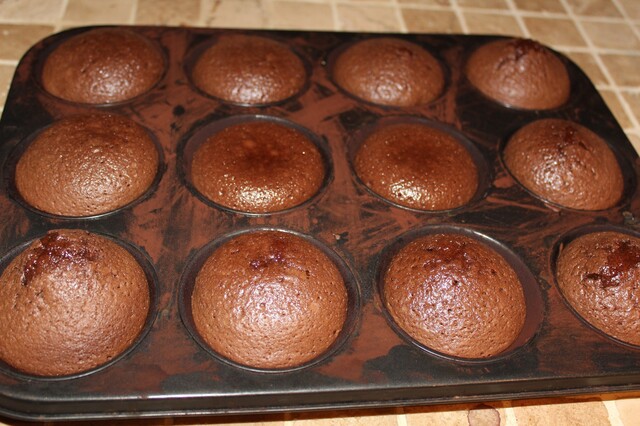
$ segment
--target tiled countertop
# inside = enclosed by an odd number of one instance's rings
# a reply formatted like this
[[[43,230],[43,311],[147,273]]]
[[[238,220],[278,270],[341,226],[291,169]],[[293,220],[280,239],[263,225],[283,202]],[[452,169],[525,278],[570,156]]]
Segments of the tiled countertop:
[[[640,1],[634,0],[261,0],[0,0],[0,108],[4,103],[13,72],[21,56],[33,43],[50,34],[70,27],[103,24],[135,24],[344,31],[391,32],[483,33],[514,35],[536,39],[568,55],[589,75],[635,146],[640,149]],[[290,414],[244,417],[173,418],[136,421],[132,424],[191,425],[195,424],[298,425],[316,424],[325,425],[528,425],[549,424],[640,425],[640,392],[629,394],[609,394],[570,398],[496,402],[474,404],[301,414]],[[25,424],[0,417],[0,424]]]

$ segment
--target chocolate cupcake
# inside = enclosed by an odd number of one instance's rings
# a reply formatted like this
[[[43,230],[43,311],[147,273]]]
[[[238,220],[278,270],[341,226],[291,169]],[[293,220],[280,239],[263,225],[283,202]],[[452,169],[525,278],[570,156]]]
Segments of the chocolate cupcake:
[[[198,148],[194,154],[191,166],[191,180],[195,188],[206,198],[220,205],[236,210],[253,213],[269,213],[294,207],[306,201],[318,192],[324,180],[325,174],[325,164],[322,156],[315,144],[299,131],[285,125],[263,120],[259,120],[230,126],[211,136]]]
[[[37,240],[15,258],[0,276],[0,359],[12,367],[26,374],[40,376],[62,376],[80,373],[101,366],[128,349],[139,336],[146,321],[150,306],[149,284],[141,266],[127,250],[111,240],[81,230],[56,230]]]
[[[64,118],[56,122],[36,136],[18,160],[15,171],[15,185],[19,194],[29,205],[47,213],[64,216],[88,216],[106,213],[127,205],[138,198],[149,189],[158,171],[159,155],[156,147],[145,129],[126,117],[108,114],[93,114]]]
[[[383,288],[384,304],[396,324],[413,339],[429,348],[447,355],[464,358],[485,358],[500,354],[516,340],[524,325],[526,314],[526,306],[522,286],[515,272],[506,260],[492,249],[475,239],[458,234],[433,234],[421,237],[408,244],[393,256],[383,275]]]
[[[373,191],[384,198],[400,205],[421,210],[444,210],[459,207],[470,201],[478,189],[478,169],[469,152],[457,139],[444,131],[427,125],[415,123],[403,123],[384,126],[368,136],[357,152],[354,163],[356,173],[362,182]]]
[[[227,101],[244,104],[263,104],[281,101],[300,92],[306,81],[306,71],[302,60],[287,46],[274,40],[264,37],[233,34],[220,36],[213,45],[203,52],[196,62],[192,72],[193,83],[201,90],[210,95]]]
[[[44,89],[53,95],[69,101],[92,104],[112,103],[129,100],[150,90],[160,79],[164,71],[164,60],[159,50],[149,39],[130,30],[119,28],[99,28],[82,33],[63,42],[50,53],[44,63],[41,76],[41,81]]]
[[[605,141],[588,129],[570,121],[558,119],[541,119],[528,124],[513,135],[506,146],[503,153],[505,164],[513,176],[526,188],[543,199],[562,206],[582,210],[600,210],[612,207],[621,199],[624,189],[624,182],[621,169],[615,155]]]
[[[640,345],[640,238],[618,232],[607,232],[591,233],[578,237],[561,250],[557,261],[556,276],[558,285],[566,300],[583,319],[596,328],[617,339],[633,345]]]
[[[332,260],[313,244],[295,235],[277,231],[260,231],[235,237],[217,248],[205,262],[196,278],[191,300],[193,321],[200,336],[215,352],[232,361],[252,368],[269,369],[281,369],[297,367],[313,360],[328,350],[342,329],[347,316],[348,296],[342,275]]]
[[[470,82],[481,92],[488,97],[507,106],[525,109],[549,109],[556,108],[562,105],[568,100],[570,93],[570,79],[566,68],[562,61],[550,50],[537,42],[525,39],[507,39],[487,43],[473,52],[466,65],[466,75]]]
[[[391,106],[405,107],[429,103],[440,95],[444,86],[444,74],[440,63],[429,52],[417,45],[397,38],[381,37],[361,41],[351,46],[339,55],[333,66],[332,75],[336,83],[346,91],[359,98],[373,103]]]

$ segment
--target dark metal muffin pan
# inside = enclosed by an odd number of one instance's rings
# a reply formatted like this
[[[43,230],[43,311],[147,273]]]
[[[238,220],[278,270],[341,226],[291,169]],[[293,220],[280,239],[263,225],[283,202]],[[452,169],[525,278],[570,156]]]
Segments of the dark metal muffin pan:
[[[393,35],[422,45],[439,58],[446,73],[445,92],[429,105],[403,108],[385,107],[360,101],[338,89],[332,81],[328,65],[331,55],[347,43],[381,35],[344,33],[243,31],[196,28],[129,27],[155,41],[167,57],[167,68],[161,81],[146,94],[112,105],[84,105],[63,101],[43,91],[38,80],[43,57],[58,43],[89,28],[72,29],[38,42],[21,60],[13,80],[0,125],[0,158],[4,170],[0,198],[0,258],[5,266],[17,248],[55,228],[81,228],[127,242],[148,259],[154,278],[157,303],[150,329],[135,347],[111,364],[79,376],[48,380],[17,373],[0,364],[0,414],[23,419],[83,419],[148,416],[247,413],[421,404],[504,399],[640,389],[640,348],[619,343],[586,325],[567,307],[555,284],[553,272],[557,248],[565,236],[589,226],[615,227],[631,233],[639,232],[640,197],[637,183],[640,167],[638,155],[586,75],[563,56],[572,81],[570,100],[559,109],[534,111],[507,108],[488,99],[473,88],[463,74],[464,63],[474,48],[499,37],[426,34]],[[262,229],[280,229],[310,238],[340,258],[343,270],[352,280],[358,301],[351,306],[347,328],[337,346],[316,362],[290,371],[258,371],[238,366],[213,356],[192,336],[184,299],[194,264],[202,261],[202,253],[232,235]],[[513,348],[496,357],[472,362],[436,354],[404,338],[387,319],[378,290],[380,271],[396,248],[412,237],[440,229],[466,233],[494,245],[527,279],[528,327]],[[42,214],[24,206],[13,188],[11,169],[14,149],[38,131],[61,117],[98,111],[126,115],[149,130],[161,148],[165,163],[156,186],[142,199],[112,213],[90,218],[65,218]],[[313,133],[327,160],[328,176],[321,192],[300,206],[275,214],[247,214],[220,208],[204,201],[189,188],[184,161],[191,137],[201,138],[202,129],[215,129],[217,121],[238,118],[270,117],[291,122]],[[428,120],[454,130],[475,146],[485,188],[461,209],[427,213],[394,205],[369,192],[353,173],[350,158],[361,141],[358,136],[382,120],[402,120],[406,117]],[[515,182],[501,162],[501,150],[507,138],[523,125],[543,117],[567,118],[583,125],[605,138],[619,157],[626,181],[624,198],[611,209],[593,212],[572,210],[544,203]],[[194,52],[219,35],[233,32],[272,37],[290,45],[310,67],[308,83],[300,94],[279,103],[254,107],[226,103],[204,95],[190,84],[189,74]]]

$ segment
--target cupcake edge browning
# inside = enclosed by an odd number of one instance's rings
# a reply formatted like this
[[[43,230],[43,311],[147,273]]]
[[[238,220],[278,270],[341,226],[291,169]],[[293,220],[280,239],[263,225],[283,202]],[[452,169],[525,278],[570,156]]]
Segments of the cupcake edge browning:
[[[14,368],[29,375],[51,377],[78,374],[103,365],[127,350],[139,336],[147,319],[150,306],[150,290],[147,278],[141,266],[127,250],[109,239],[85,231],[63,229],[52,231],[32,243],[12,260],[0,277],[0,359]]]

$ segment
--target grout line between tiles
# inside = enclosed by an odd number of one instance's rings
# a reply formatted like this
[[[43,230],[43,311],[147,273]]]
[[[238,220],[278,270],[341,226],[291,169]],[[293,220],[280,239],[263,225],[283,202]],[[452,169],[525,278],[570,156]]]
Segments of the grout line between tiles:
[[[330,3],[330,7],[332,15],[333,25],[334,30],[336,31],[340,31],[342,26],[339,15],[338,10],[338,8],[336,0],[331,0]]]
[[[397,0],[392,0],[392,2],[395,12],[397,22],[398,21],[400,28],[400,32],[404,33],[408,33],[408,30],[402,14],[402,12]]]
[[[402,407],[400,407],[395,411],[397,411],[396,420],[397,426],[408,426],[407,416]]]
[[[625,426],[621,419],[616,405],[615,400],[604,400],[602,401],[607,410],[608,414],[609,421],[612,426]]]
[[[63,21],[68,5],[69,0],[63,0],[61,6],[60,12],[58,18],[55,23],[54,29],[55,33],[60,31],[64,28]]]
[[[465,18],[463,13],[457,2],[457,0],[450,0],[452,9],[457,17],[461,27],[462,31],[464,34],[468,34],[469,32],[468,26]]]
[[[506,0],[509,8],[510,13],[513,15],[525,38],[531,38],[531,35],[526,25],[518,8],[514,4],[512,0]]]
[[[624,8],[620,3],[619,0],[611,0],[614,5],[619,11],[623,17],[624,22],[629,26],[636,37],[640,39],[640,29],[637,28],[629,18]]]
[[[132,0],[131,14],[130,12],[129,24],[134,25],[135,25],[136,21],[136,17],[138,8],[139,1],[137,0],[133,1]]]
[[[205,16],[205,0],[199,0],[198,3],[198,11],[196,20],[193,22],[193,26],[199,27],[200,26],[204,26],[205,19],[204,14]]]
[[[505,418],[505,426],[517,426],[517,417],[514,409],[511,402],[511,401],[506,400],[508,401],[504,401],[505,407],[504,406]]]

